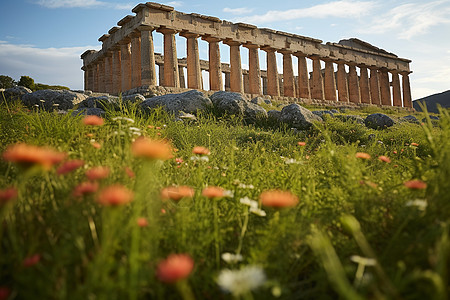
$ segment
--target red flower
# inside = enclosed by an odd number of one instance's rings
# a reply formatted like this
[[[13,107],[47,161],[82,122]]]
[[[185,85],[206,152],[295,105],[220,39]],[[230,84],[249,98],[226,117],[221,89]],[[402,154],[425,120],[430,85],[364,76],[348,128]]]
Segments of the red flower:
[[[413,143],[415,142],[411,143],[411,147],[412,146],[418,147],[420,145],[417,143]]]
[[[11,293],[11,291],[8,287],[2,286],[0,286],[0,300],[7,300],[9,297]]]
[[[34,255],[27,257],[23,260],[22,265],[25,267],[30,267],[36,264],[40,261],[41,257],[41,255],[39,254],[34,254]]]
[[[189,276],[193,269],[194,265],[194,261],[189,255],[185,254],[171,254],[166,260],[162,261],[158,264],[157,271],[157,276],[159,280],[168,283],[173,283],[185,278]]]
[[[134,196],[133,192],[129,190],[125,187],[121,185],[117,184],[118,185],[112,185],[102,190],[98,196],[97,201],[101,204],[107,206],[114,206],[123,205],[128,203],[132,201]]]
[[[82,160],[71,160],[67,161],[60,166],[58,168],[56,171],[58,175],[63,175],[73,171],[79,168],[84,165],[84,161]]]
[[[425,189],[427,188],[427,184],[425,182],[415,179],[417,180],[412,180],[404,182],[404,184],[407,188],[412,189]]]
[[[357,152],[355,156],[358,158],[364,159],[368,159],[367,160],[371,158],[371,156],[367,153],[361,152]]]
[[[175,187],[177,186],[170,186],[172,187],[167,187],[161,190],[161,198],[164,199],[171,199],[175,201],[178,201],[186,197],[193,197],[194,195],[194,191],[191,187],[185,186],[181,186]]]
[[[97,116],[93,115],[90,115],[83,118],[82,123],[85,125],[100,126],[104,124],[104,120],[101,118]]]
[[[66,157],[65,153],[54,151],[53,149],[24,144],[25,143],[18,143],[20,144],[10,145],[3,154],[3,158],[7,161],[18,163],[28,167],[32,165],[39,165],[48,171],[53,165],[60,163]]]
[[[391,162],[390,158],[386,156],[379,156],[378,158],[379,160],[384,162],[389,163]]]
[[[148,222],[146,218],[140,217],[142,218],[138,218],[137,221],[137,223],[139,227],[146,227],[148,226]]]
[[[88,179],[92,181],[107,178],[110,172],[110,169],[107,167],[100,166],[98,167],[94,167],[86,171],[85,175],[86,175]]]
[[[163,140],[154,140],[142,137],[139,137],[132,145],[132,151],[135,156],[150,159],[154,159],[165,160],[169,159],[173,157],[172,153],[173,149],[171,145],[167,141]]]
[[[18,193],[17,189],[13,187],[2,190],[0,190],[0,205],[8,202],[13,199],[17,197]]]
[[[220,198],[225,196],[225,191],[223,188],[214,186],[208,186],[210,187],[206,187],[202,192],[202,196],[204,196],[211,199],[216,198]]]
[[[97,182],[91,182],[87,181],[89,182],[83,182],[76,186],[73,191],[73,196],[78,197],[80,197],[87,194],[92,194],[98,191],[99,185]]]
[[[268,190],[270,191],[265,191],[261,193],[260,197],[262,205],[279,208],[286,207],[292,207],[298,204],[298,197],[290,192],[291,191],[273,190]]]
[[[210,154],[210,150],[204,147],[200,146],[197,146],[193,148],[192,152],[193,154],[204,155],[208,155]]]

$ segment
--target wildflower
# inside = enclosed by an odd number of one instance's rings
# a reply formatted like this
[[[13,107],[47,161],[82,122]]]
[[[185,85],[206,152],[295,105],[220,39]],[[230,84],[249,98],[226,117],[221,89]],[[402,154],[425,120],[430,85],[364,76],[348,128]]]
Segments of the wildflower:
[[[93,141],[93,143],[91,140],[91,145],[96,149],[100,149],[101,148],[101,144],[97,142]]]
[[[132,201],[134,196],[133,192],[129,190],[125,187],[121,185],[118,184],[109,186],[102,190],[98,196],[97,201],[101,204],[108,206],[116,206],[126,204]]]
[[[87,133],[86,136],[87,137],[91,138],[95,136],[93,133]]]
[[[393,152],[393,154],[397,154],[398,153],[395,149]]]
[[[167,187],[161,190],[161,198],[164,199],[170,199],[176,201],[178,201],[186,197],[193,197],[194,195],[194,191],[191,187],[185,186],[181,186],[175,187],[177,186],[170,186],[172,187]]]
[[[221,255],[221,258],[227,263],[236,263],[243,260],[243,259],[242,255],[238,254],[234,254],[226,252]]]
[[[266,216],[266,212],[263,210],[257,207],[250,207],[249,211],[252,213],[262,217],[265,217]]]
[[[30,267],[35,265],[40,261],[41,257],[41,255],[39,254],[34,254],[34,255],[27,257],[23,260],[22,265],[25,267]]]
[[[356,255],[352,255],[350,258],[351,261],[353,262],[367,266],[372,266],[376,265],[376,259],[372,258],[367,258]]]
[[[148,222],[146,218],[141,217],[137,219],[137,225],[140,227],[146,227],[148,226]]]
[[[85,162],[82,160],[71,160],[67,161],[57,168],[56,172],[59,175],[63,175],[71,172],[83,166]]]
[[[171,254],[164,260],[159,263],[157,267],[157,276],[159,280],[168,283],[174,283],[182,279],[187,278],[192,271],[194,266],[194,261],[189,255],[185,254]]]
[[[386,156],[379,156],[378,158],[379,160],[384,162],[389,163],[391,162],[390,158]]]
[[[412,146],[417,147],[420,145],[418,143],[414,143],[414,142],[410,144]]]
[[[415,199],[415,200],[408,201],[405,205],[408,206],[416,206],[419,210],[424,211],[426,208],[428,204],[426,200]]]
[[[135,177],[135,174],[130,167],[126,166],[124,169],[126,173],[128,176],[128,177],[133,178]]]
[[[104,124],[104,120],[100,117],[94,115],[90,115],[83,118],[82,123],[85,125],[100,126]]]
[[[154,127],[155,126],[151,125],[146,126],[150,129],[154,129]]]
[[[357,152],[355,156],[358,158],[364,159],[368,159],[367,160],[371,158],[371,157],[368,153],[362,152]]]
[[[7,287],[3,286],[0,286],[0,300],[7,300],[11,294],[11,290]]]
[[[211,199],[216,198],[221,198],[226,196],[226,190],[223,189],[223,188],[215,186],[208,186],[210,187],[206,187],[202,192],[202,196],[204,196]]]
[[[150,159],[154,159],[165,160],[169,159],[173,157],[172,152],[172,148],[170,144],[166,141],[162,140],[154,140],[143,137],[137,139],[132,145],[132,151],[135,156]]]
[[[110,172],[110,169],[107,167],[100,166],[98,167],[94,167],[86,171],[85,174],[89,180],[93,180],[91,181],[107,178]]]
[[[86,181],[88,182],[83,182],[76,186],[73,191],[72,194],[72,195],[76,197],[80,197],[87,194],[92,194],[98,191],[99,185],[97,182],[92,182]]]
[[[134,120],[130,118],[122,117],[119,116],[117,117],[112,118],[113,121],[123,120],[131,123],[135,123],[135,121]]]
[[[3,190],[0,190],[0,205],[5,204],[18,196],[18,192],[16,188],[11,187]]]
[[[258,202],[254,200],[252,200],[246,196],[247,197],[241,198],[240,199],[240,203],[250,207],[257,208],[258,206]]]
[[[425,182],[415,179],[417,180],[412,180],[404,182],[404,184],[407,188],[412,189],[426,189],[427,185]]]
[[[289,158],[288,160],[288,158],[284,160],[285,164],[300,164],[303,163],[292,158]]]
[[[191,162],[192,161],[196,161],[209,162],[209,157],[207,156],[194,156],[190,157]]]
[[[268,190],[270,191],[265,191],[261,193],[260,197],[262,205],[279,208],[286,207],[292,207],[298,204],[298,197],[289,191],[273,190]]]
[[[192,153],[198,155],[208,155],[210,154],[210,150],[204,147],[201,146],[197,146],[193,148]]]
[[[247,185],[245,184],[239,183],[239,188],[248,189],[254,189],[254,186],[251,184]]]
[[[175,161],[177,164],[180,164],[184,162],[185,161],[181,158],[176,158]]]
[[[52,149],[44,147],[41,147],[19,143],[20,144],[11,145],[7,148],[3,154],[3,158],[7,161],[14,162],[22,165],[26,167],[29,167],[33,165],[39,165],[46,170],[48,170],[54,165],[59,163],[66,157],[65,153],[55,151]]]
[[[252,291],[260,287],[266,281],[266,277],[262,268],[258,266],[246,266],[240,270],[232,270],[226,269],[221,271],[217,279],[218,285],[225,291],[232,293],[234,297],[239,297]]]
[[[298,142],[297,144],[300,146],[306,146],[306,142]]]

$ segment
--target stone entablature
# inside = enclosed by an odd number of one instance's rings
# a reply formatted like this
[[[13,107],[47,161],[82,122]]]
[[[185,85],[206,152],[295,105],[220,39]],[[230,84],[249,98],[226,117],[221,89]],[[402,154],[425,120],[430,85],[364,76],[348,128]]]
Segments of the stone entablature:
[[[141,86],[156,86],[158,76],[160,86],[203,89],[202,70],[209,71],[210,90],[226,90],[257,95],[283,96],[309,99],[412,107],[409,77],[410,71],[409,66],[410,60],[402,58],[357,39],[344,40],[339,43],[324,43],[320,40],[247,24],[224,21],[214,17],[176,12],[173,7],[151,2],[143,4],[138,4],[132,11],[136,14],[126,16],[98,40],[103,43],[100,51],[88,50],[82,54],[83,64],[82,68],[85,72],[85,89],[100,92],[117,93]],[[187,58],[179,59],[176,52],[176,33],[187,39]],[[164,53],[160,55],[154,53],[153,32],[164,34]],[[209,43],[209,61],[199,60],[198,37]],[[220,62],[219,42],[230,46],[230,64],[224,64]],[[249,70],[242,70],[240,52],[241,46],[249,49]],[[267,55],[267,71],[259,70],[259,51],[265,51]],[[278,74],[275,52],[281,53],[283,57],[283,74]],[[298,76],[294,76],[293,67],[293,57],[298,58]],[[306,59],[311,59],[314,68],[310,77]],[[187,81],[184,75],[183,67],[187,68]],[[159,76],[156,75],[156,65],[159,65]],[[222,82],[222,73],[225,73],[225,82]],[[320,66],[325,64],[325,70]]]

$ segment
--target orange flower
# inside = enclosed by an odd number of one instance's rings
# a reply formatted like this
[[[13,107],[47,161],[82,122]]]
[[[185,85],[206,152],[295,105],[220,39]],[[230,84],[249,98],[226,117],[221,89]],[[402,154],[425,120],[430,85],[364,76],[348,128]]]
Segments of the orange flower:
[[[41,147],[19,143],[20,144],[10,145],[3,154],[3,158],[7,161],[14,162],[22,165],[28,167],[34,165],[39,165],[45,169],[48,170],[54,165],[61,162],[66,157],[65,153],[55,151],[52,149],[44,147]]]
[[[185,254],[171,254],[167,259],[160,262],[157,267],[157,276],[159,280],[168,283],[173,283],[185,278],[189,276],[193,269],[194,265],[194,261],[189,255]]]
[[[297,144],[300,146],[305,146],[306,144],[306,142],[298,142]]]
[[[56,173],[59,175],[63,175],[73,171],[79,168],[84,165],[84,161],[82,160],[71,160],[67,161],[57,168]]]
[[[415,179],[417,180],[412,180],[404,182],[404,184],[407,188],[412,189],[425,189],[427,188],[427,184],[425,182]]]
[[[39,254],[34,254],[34,255],[27,257],[23,260],[22,265],[25,267],[30,267],[36,264],[40,261],[41,257],[41,255]]]
[[[97,116],[93,115],[90,115],[83,118],[82,123],[85,125],[100,126],[104,124],[104,120],[101,118]]]
[[[154,140],[143,137],[139,137],[132,145],[132,151],[135,156],[150,159],[154,159],[165,160],[169,159],[173,157],[172,152],[172,147],[168,141],[162,140]]]
[[[291,191],[273,190],[268,190],[270,191],[265,191],[261,193],[260,197],[262,205],[279,208],[286,207],[292,207],[298,204],[298,197],[290,192]]]
[[[99,185],[97,182],[92,182],[86,181],[88,182],[83,182],[76,186],[73,191],[73,196],[78,197],[80,197],[86,194],[92,194],[98,191]]]
[[[134,196],[133,192],[129,190],[125,187],[121,185],[118,184],[109,186],[102,190],[98,196],[97,201],[101,204],[107,206],[116,206],[126,204],[132,201]]]
[[[367,160],[371,158],[371,156],[367,153],[361,152],[357,152],[355,156],[358,158],[364,159],[368,159]]]
[[[91,181],[107,178],[110,172],[110,169],[107,167],[100,166],[98,167],[94,167],[86,171],[85,174],[89,180],[93,180]]]
[[[161,190],[161,198],[164,199],[171,199],[175,201],[178,201],[185,197],[193,197],[194,195],[194,191],[191,187],[185,186],[181,186],[175,187],[177,186],[170,186],[172,187],[167,187]]]
[[[412,146],[418,147],[420,145],[417,143],[413,143],[415,142],[411,143],[411,147]]]
[[[210,187],[206,187],[202,192],[202,196],[204,196],[211,199],[216,198],[220,198],[225,196],[225,191],[223,188],[215,186],[208,186]]]
[[[18,193],[17,189],[12,187],[2,190],[0,190],[0,205],[4,204],[17,197]]]
[[[146,218],[140,217],[142,218],[138,218],[137,221],[137,225],[140,227],[146,227],[148,226],[148,222]]]
[[[193,154],[204,155],[208,155],[210,154],[210,150],[204,147],[200,146],[197,146],[193,148],[192,152]]]
[[[101,144],[97,142],[91,142],[92,147],[94,147],[96,149],[100,149],[101,148]]]
[[[384,162],[389,163],[391,162],[390,158],[386,156],[379,156],[378,158],[379,160]]]

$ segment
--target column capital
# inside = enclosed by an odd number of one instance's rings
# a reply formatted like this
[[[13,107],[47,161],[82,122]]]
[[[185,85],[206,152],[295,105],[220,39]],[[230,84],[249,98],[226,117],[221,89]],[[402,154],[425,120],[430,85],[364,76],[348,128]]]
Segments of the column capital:
[[[348,62],[342,59],[337,59],[335,62],[339,65],[343,65],[348,63]]]
[[[127,36],[125,37],[117,43],[120,45],[126,45],[130,43],[131,42],[131,38]]]
[[[177,32],[177,30],[165,27],[161,27],[155,31],[162,33],[163,34],[175,34],[179,32],[178,30]]]
[[[140,31],[134,31],[128,35],[130,36],[128,37],[133,38],[137,38],[141,37]]]
[[[296,51],[298,52],[294,52],[293,55],[297,57],[307,57],[307,54],[303,53],[304,52]]]
[[[225,39],[223,42],[223,43],[228,45],[231,46],[239,46],[243,43],[229,39]]]
[[[318,55],[314,54],[312,55],[308,55],[307,57],[313,60],[321,60],[322,58]]]
[[[181,36],[187,38],[197,38],[201,35],[200,34],[187,31],[183,31],[178,34]]]
[[[152,31],[156,29],[158,27],[146,25],[141,24],[141,26],[140,24],[137,28],[137,30],[142,31]]]
[[[406,76],[404,75],[408,75],[414,72],[412,71],[401,71],[399,72],[400,74]]]
[[[98,41],[103,42],[107,40],[110,36],[110,34],[103,34],[98,40]]]
[[[286,49],[280,49],[282,50],[278,50],[276,51],[282,54],[292,54],[294,53],[290,50]]]
[[[222,39],[218,37],[209,35],[204,35],[206,36],[202,36],[201,39],[206,41],[210,43],[218,42],[222,41]]]
[[[278,50],[267,45],[263,45],[265,46],[261,46],[260,49],[266,52],[275,52]]]
[[[245,47],[249,49],[259,49],[260,47],[259,45],[255,44],[254,44],[248,42],[244,44],[241,46]]]
[[[327,62],[337,63],[337,60],[329,57],[320,57],[321,60]]]
[[[120,28],[120,27],[115,26],[111,28],[108,32],[109,34],[113,34],[113,33],[118,31]]]

